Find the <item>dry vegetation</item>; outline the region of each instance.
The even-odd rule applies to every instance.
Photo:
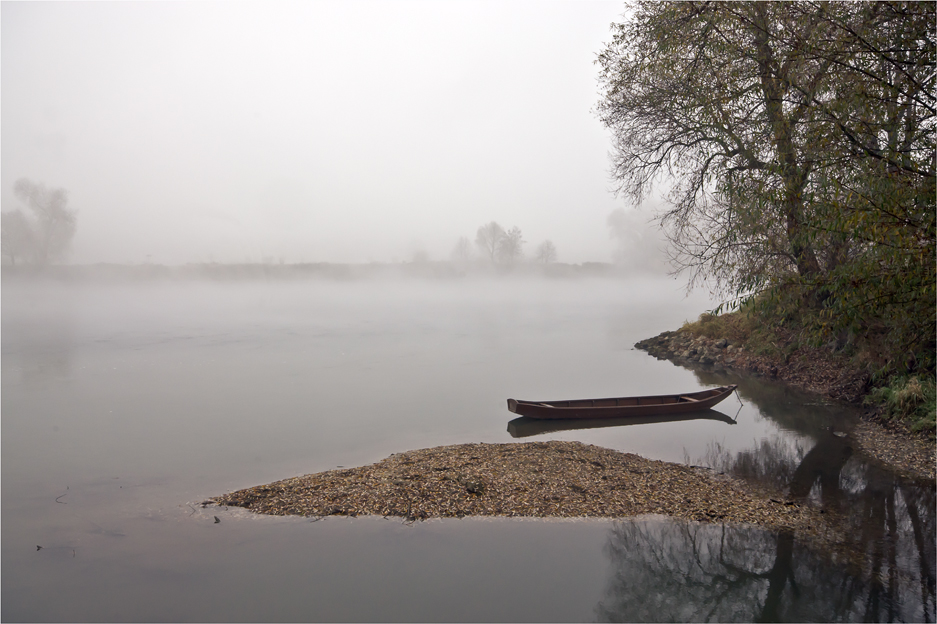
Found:
[[[689,520],[745,523],[772,529],[785,529],[816,536],[831,531],[825,513],[808,505],[753,491],[738,480],[706,470],[658,461],[577,442],[554,441],[510,444],[466,444],[404,452],[365,467],[326,471],[241,490],[210,500],[216,504],[242,507],[264,514],[313,516],[369,514],[400,517],[409,520],[464,516],[599,517],[615,518],[651,514],[662,514]]]

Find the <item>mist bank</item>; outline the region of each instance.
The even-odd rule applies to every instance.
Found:
[[[556,263],[520,263],[507,265],[442,261],[403,263],[245,263],[241,264],[197,263],[180,265],[99,263],[83,265],[2,265],[2,280],[47,280],[73,282],[120,281],[184,281],[199,280],[222,281],[293,280],[332,280],[343,281],[385,279],[419,279],[442,280],[472,278],[552,278],[561,279],[600,278],[621,279],[639,276],[661,276],[661,273],[609,263],[589,262],[578,264]]]

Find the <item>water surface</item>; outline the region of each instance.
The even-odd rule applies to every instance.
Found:
[[[852,413],[779,386],[677,367],[631,348],[635,342],[692,319],[712,304],[700,293],[685,299],[677,282],[650,279],[520,280],[508,277],[472,280],[72,283],[4,279],[2,307],[3,618],[7,620],[327,620],[492,621],[840,619],[934,620],[934,485],[904,480],[858,457],[847,442]],[[839,508],[864,507],[856,528],[858,563],[814,552],[784,536],[751,529],[690,525],[652,517],[626,521],[437,520],[409,525],[387,518],[262,518],[237,510],[202,509],[197,502],[222,492],[335,467],[367,464],[403,450],[469,442],[509,442],[550,439],[576,440],[664,460],[697,464],[767,480],[796,494]],[[507,398],[553,399],[684,392],[738,382],[741,394],[718,405],[724,419],[547,432],[518,440],[508,430]],[[823,591],[805,588],[818,577],[832,585]],[[681,566],[700,561],[690,576]]]

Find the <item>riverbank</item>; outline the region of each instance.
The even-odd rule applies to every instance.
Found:
[[[623,518],[649,514],[660,514],[693,521],[741,523],[817,537],[833,531],[826,513],[802,501],[785,500],[783,496],[756,491],[740,480],[705,469],[658,461],[578,442],[552,441],[508,444],[469,444],[421,449],[393,455],[377,463],[363,467],[327,471],[237,491],[205,501],[220,505],[242,507],[258,513],[315,517],[332,516],[383,515],[412,521],[440,517],[495,516]]]
[[[651,355],[689,368],[700,367],[758,376],[779,381],[833,400],[860,406],[871,385],[868,373],[848,365],[848,361],[817,349],[801,346],[786,353],[776,355],[756,354],[745,349],[739,340],[701,335],[685,329],[665,332],[634,344],[636,348],[647,351]],[[883,419],[879,409],[864,406],[862,420],[850,433],[860,452],[902,474],[916,478],[934,480],[937,472],[937,455],[932,433],[914,432],[900,422]]]

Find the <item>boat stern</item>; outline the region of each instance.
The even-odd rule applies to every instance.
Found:
[[[518,404],[516,400],[509,398],[508,400],[507,398],[507,403],[509,411],[513,413],[517,413],[517,406]]]

